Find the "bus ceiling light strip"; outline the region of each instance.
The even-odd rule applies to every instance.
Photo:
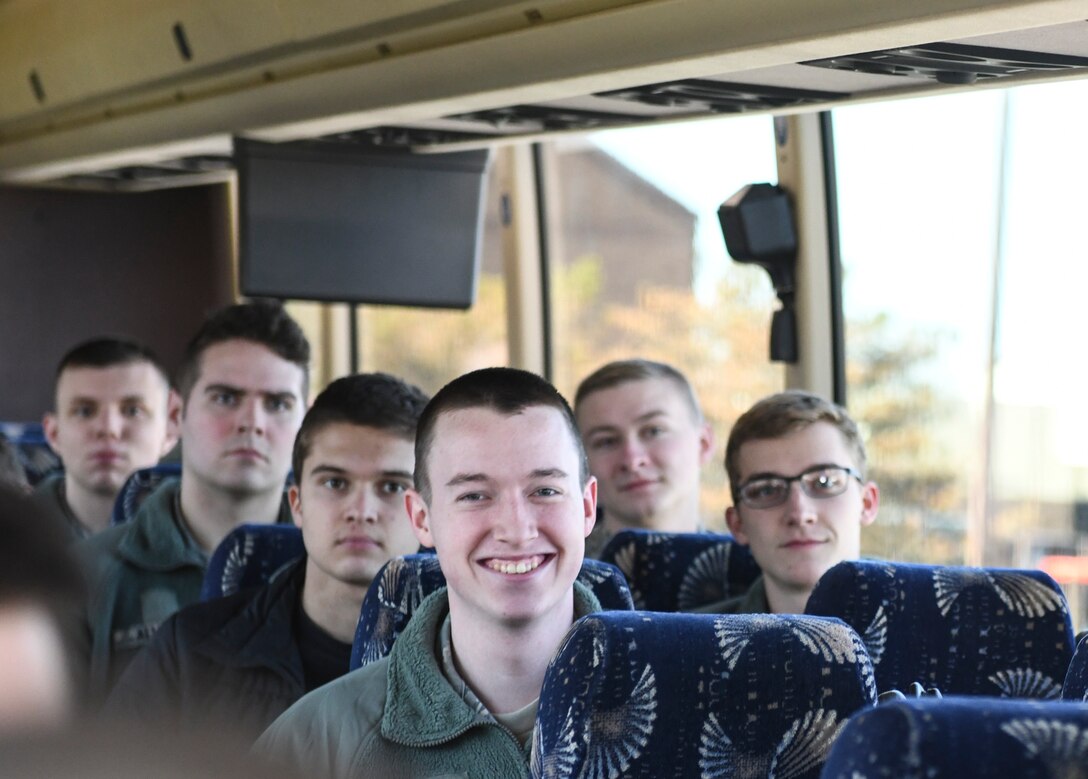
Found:
[[[787,193],[779,186],[766,183],[746,185],[722,204],[717,212],[728,252],[736,262],[760,265],[768,272],[782,307],[773,313],[770,340],[770,360],[794,364],[798,361],[797,325],[794,307],[795,285],[795,269],[798,245],[792,209]]]

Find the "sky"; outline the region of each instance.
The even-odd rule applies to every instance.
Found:
[[[605,132],[592,135],[591,140],[700,216],[695,239],[697,257],[696,294],[705,303],[710,302],[715,282],[732,267],[716,215],[718,206],[746,184],[778,181],[771,117],[738,117],[725,120],[696,121],[688,123]],[[748,267],[740,270],[756,275],[766,275],[760,268]]]
[[[834,111],[847,319],[885,311],[906,330],[930,334],[941,343],[940,375],[960,392],[974,395],[984,383],[994,280],[1000,286],[995,396],[999,403],[1053,408],[1069,464],[1088,466],[1088,356],[1079,345],[1088,326],[1088,239],[1088,146],[1082,139],[1088,126],[1088,79],[856,106]],[[777,179],[770,117],[739,117],[598,133],[590,139],[701,216],[697,237],[697,292],[704,301],[721,273],[764,271],[740,267],[728,260],[715,214],[717,206],[745,184]]]

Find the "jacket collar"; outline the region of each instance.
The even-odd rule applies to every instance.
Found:
[[[443,588],[428,597],[419,605],[402,634],[395,642],[389,657],[386,705],[381,724],[381,734],[386,739],[410,747],[432,746],[452,740],[472,727],[495,722],[489,715],[479,714],[454,691],[442,673],[437,652],[438,633],[449,609],[447,590]],[[601,609],[599,602],[590,590],[579,582],[574,582],[575,619]]]
[[[737,613],[770,613],[770,608],[767,597],[764,576],[761,574],[753,581],[740,604]]]
[[[207,556],[184,528],[176,510],[180,486],[180,478],[165,479],[162,485],[146,498],[122,536],[118,546],[118,555],[138,567],[150,571],[171,571],[190,566],[205,568],[207,564]],[[291,523],[290,508],[285,497],[281,502],[277,523]]]
[[[188,566],[206,567],[206,557],[182,529],[174,508],[181,482],[177,479],[168,479],[145,500],[123,534],[118,546],[118,552],[121,557],[139,568],[151,571],[169,571]]]

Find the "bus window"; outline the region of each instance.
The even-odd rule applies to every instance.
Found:
[[[1082,398],[1088,372],[1079,350],[1069,348],[1071,324],[1079,319],[1080,292],[1088,281],[1081,226],[1087,202],[1081,183],[1088,178],[1088,152],[1072,140],[1074,127],[1083,126],[1088,86],[1083,81],[838,109],[834,114],[843,258],[849,405],[854,415],[868,425],[873,472],[883,491],[879,522],[864,535],[865,553],[903,560],[1045,568],[1060,581],[1070,599],[1075,625],[1088,624],[1088,525],[1088,411]]]
[[[724,531],[723,509],[730,500],[720,456],[732,421],[758,398],[783,387],[784,369],[768,361],[769,323],[777,302],[766,275],[759,268],[738,266],[728,260],[716,212],[721,203],[745,183],[777,179],[772,124],[768,116],[599,132],[579,140],[550,141],[542,149],[549,260],[555,384],[571,398],[580,379],[610,360],[640,356],[672,364],[689,377],[718,436],[718,452],[703,474],[702,514],[715,530]]]

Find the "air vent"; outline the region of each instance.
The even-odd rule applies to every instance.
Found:
[[[495,133],[479,133],[417,127],[381,126],[354,131],[324,136],[313,139],[318,142],[401,148],[436,145],[476,140],[483,138],[493,137]]]
[[[694,113],[737,113],[754,110],[774,109],[820,103],[842,98],[848,96],[840,93],[725,82],[704,79],[690,79],[680,81],[636,87],[601,93],[596,96],[632,101],[654,106],[688,108]]]
[[[630,115],[545,105],[516,105],[512,106],[449,116],[445,118],[488,124],[505,134],[514,132],[523,133],[568,130],[591,130],[630,124],[633,119]]]
[[[141,191],[168,187],[201,184],[221,181],[235,168],[232,157],[221,155],[196,155],[172,160],[165,160],[147,164],[133,165],[67,176],[52,183],[60,186],[81,189],[128,191]]]
[[[971,84],[980,79],[991,79],[1030,73],[1088,69],[1088,58],[1068,55],[947,43],[933,43],[924,45],[803,62],[804,65],[873,74],[932,79],[944,84]]]

